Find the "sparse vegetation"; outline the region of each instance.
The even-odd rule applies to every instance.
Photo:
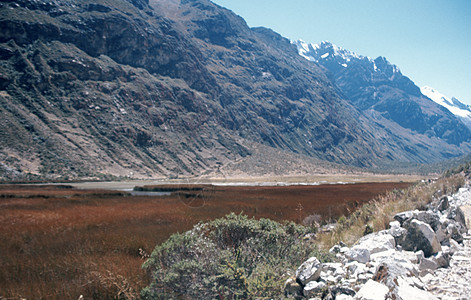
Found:
[[[378,231],[389,228],[389,223],[393,220],[393,216],[397,213],[404,211],[418,209],[425,209],[427,204],[438,199],[443,195],[448,195],[455,192],[464,185],[465,181],[464,176],[457,174],[442,177],[435,181],[420,182],[408,188],[401,190],[394,190],[378,196],[372,201],[351,212],[346,216],[341,216],[337,221],[337,225],[334,231],[319,235],[319,244],[322,248],[327,249],[341,241],[349,244],[353,243],[366,233],[373,231]],[[451,172],[446,173],[451,175]]]

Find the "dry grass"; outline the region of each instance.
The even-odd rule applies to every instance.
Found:
[[[236,213],[243,212],[251,216],[282,220],[300,221],[308,215],[322,214],[324,218],[335,217],[387,190],[404,186],[408,184],[374,183],[373,184],[281,187],[219,187],[202,197],[192,198],[172,196],[156,197],[144,196],[134,197],[124,193],[99,190],[82,190],[52,186],[42,186],[0,185],[0,274],[0,297],[38,299],[77,299],[81,294],[87,299],[136,299],[142,287],[148,285],[147,278],[141,267],[143,261],[141,249],[149,254],[157,244],[163,242],[173,233],[188,230],[200,220],[204,221],[222,217],[232,211]]]
[[[432,182],[422,182],[402,190],[394,190],[378,196],[372,201],[349,213],[347,217],[340,217],[337,222],[337,226],[334,232],[319,234],[318,238],[319,244],[323,249],[328,249],[341,241],[351,245],[364,235],[367,226],[374,231],[378,231],[388,229],[394,215],[400,212],[417,209],[425,209],[428,204],[444,195],[455,193],[458,189],[464,185],[466,179],[461,175],[452,175],[454,176],[444,177]]]
[[[175,217],[175,201],[160,202],[144,197],[125,197],[102,191],[85,191],[69,190],[69,194],[57,189],[57,194],[52,198],[53,188],[48,188],[33,194],[24,187],[17,187],[17,195],[13,198],[10,191],[1,194],[9,196],[0,200],[0,281],[0,295],[9,298],[25,297],[29,299],[76,299],[82,294],[88,299],[137,298],[139,290],[147,284],[145,275],[141,270],[142,259],[138,249],[150,252],[157,243],[175,231],[189,229],[194,221],[176,220],[171,225],[164,223]]]

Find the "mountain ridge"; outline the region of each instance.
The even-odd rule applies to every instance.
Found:
[[[459,149],[438,139],[397,127],[381,114],[375,117],[356,108],[332,81],[323,66],[306,63],[289,40],[267,28],[249,28],[243,19],[232,12],[205,0],[140,0],[58,1],[44,2],[20,0],[0,3],[0,23],[3,29],[0,33],[0,113],[4,119],[0,126],[0,175],[9,178],[36,176],[56,179],[104,176],[153,177],[200,176],[228,166],[241,166],[243,174],[251,174],[251,164],[260,161],[259,149],[270,149],[270,164],[289,159],[298,162],[303,159],[315,169],[326,162],[359,167],[373,167],[389,162],[432,162],[461,155],[467,148]],[[288,173],[296,170],[295,164],[285,163],[290,169]]]
[[[457,146],[464,142],[468,142],[471,137],[471,132],[447,110],[433,102],[422,94],[419,87],[407,77],[403,75],[397,66],[391,63],[381,56],[375,59],[360,55],[348,50],[343,49],[328,42],[323,42],[319,45],[308,44],[303,41],[292,41],[297,47],[300,55],[325,67],[331,72],[334,81],[346,97],[361,111],[380,114],[404,128],[433,137],[435,136]]]

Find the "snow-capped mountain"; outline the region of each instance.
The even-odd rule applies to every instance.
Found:
[[[327,66],[329,70],[334,69],[337,71],[343,68],[348,68],[356,63],[361,62],[371,71],[375,73],[383,73],[386,72],[390,76],[401,72],[397,66],[390,63],[383,57],[378,57],[377,59],[373,59],[367,56],[360,55],[354,52],[337,46],[327,41],[324,41],[319,44],[309,44],[302,40],[292,41],[292,43],[297,46],[299,54],[307,59]]]
[[[435,102],[441,105],[447,109],[452,113],[457,116],[461,118],[464,123],[471,129],[471,108],[454,97],[451,98],[451,99],[429,86],[425,86],[421,88],[421,92],[426,96]]]
[[[325,41],[319,44],[309,44],[301,40],[291,42],[297,47],[299,54],[308,60],[323,66],[330,72],[330,78],[342,92],[345,98],[366,115],[385,128],[396,127],[395,132],[407,130],[433,138],[444,140],[448,143],[458,145],[471,140],[471,127],[465,126],[460,119],[442,106],[423,95],[419,87],[406,76],[402,74],[399,68],[381,56],[374,59],[337,46]]]

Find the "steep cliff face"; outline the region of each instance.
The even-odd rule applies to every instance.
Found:
[[[415,154],[403,149],[413,143],[408,140],[402,144],[391,137],[389,128],[379,126],[343,99],[322,68],[315,64],[306,64],[289,41],[268,29],[260,28],[250,29],[242,19],[231,12],[205,0],[152,0],[46,1],[21,0],[0,3],[0,115],[0,173],[11,177],[37,174],[53,177],[79,177],[103,174],[144,177],[190,175],[212,172],[235,162],[258,160],[252,153],[260,153],[260,149],[278,149],[266,153],[278,153],[269,161],[304,157],[307,163],[317,164],[319,160],[359,166],[371,166],[384,161],[434,161],[449,155],[456,156],[462,151],[444,145],[440,151],[419,151]]]

